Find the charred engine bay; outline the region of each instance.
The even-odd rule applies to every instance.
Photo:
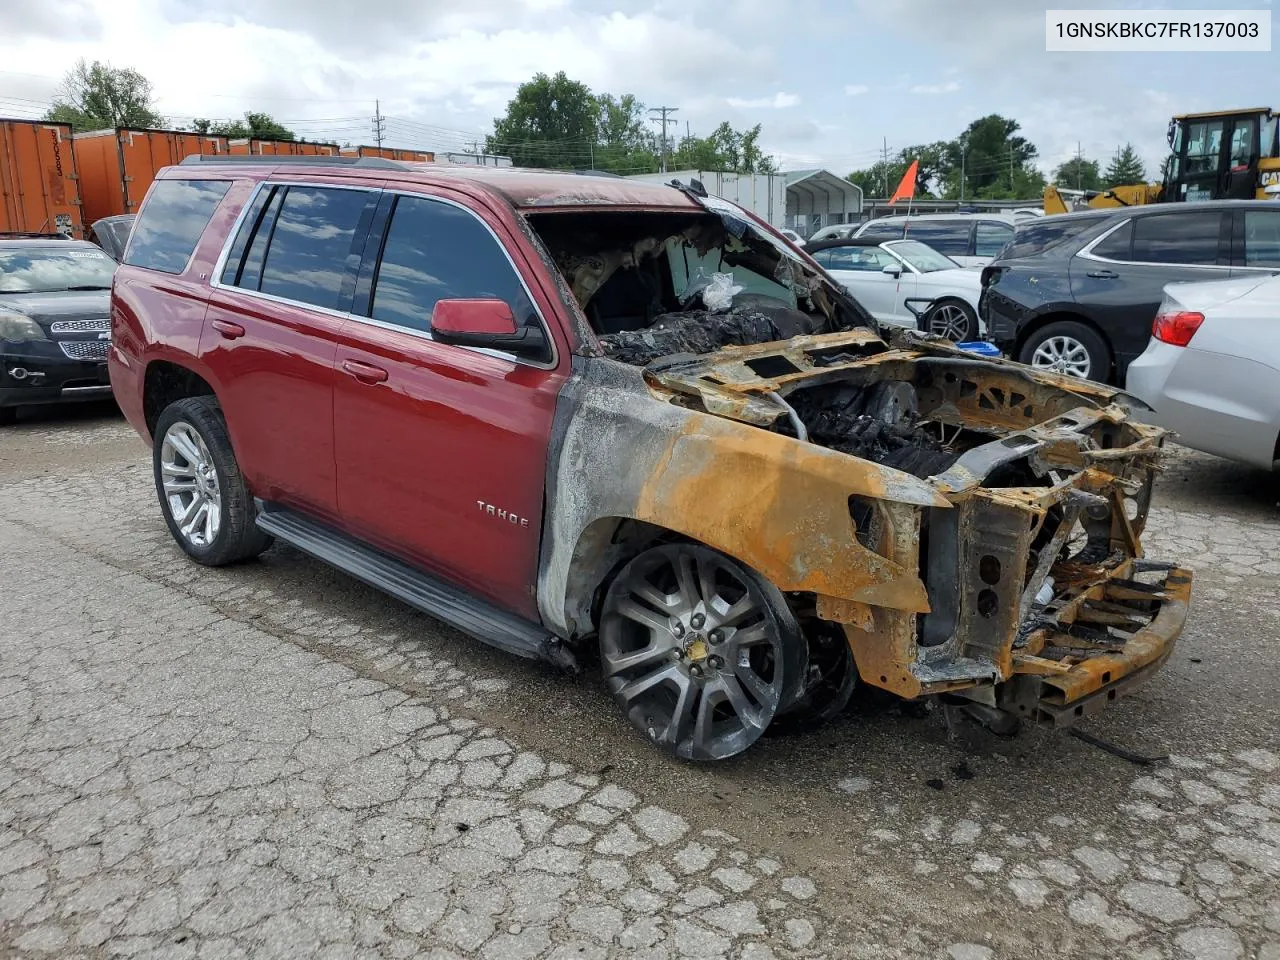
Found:
[[[943,472],[963,451],[950,449],[941,441],[941,429],[931,431],[921,424],[915,389],[910,383],[888,381],[865,387],[839,383],[797,391],[789,400],[814,443],[907,472],[922,478]]]
[[[547,247],[608,357],[640,367],[660,358],[680,354],[706,354],[726,346],[762,344],[804,335],[838,332],[872,324],[871,318],[853,301],[798,260],[782,254],[775,246],[748,230],[735,236],[718,217],[711,213],[585,212],[531,216],[530,222]],[[710,279],[731,276],[735,292],[728,300],[704,298]]]

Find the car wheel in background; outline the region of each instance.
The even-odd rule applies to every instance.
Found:
[[[1033,333],[1021,349],[1019,356],[1021,362],[1037,368],[1075,377],[1106,382],[1109,377],[1111,365],[1111,353],[1104,339],[1090,327],[1074,321],[1060,321],[1049,324]]]
[[[924,322],[925,331],[932,335],[944,337],[954,342],[965,342],[976,338],[978,326],[976,314],[968,304],[956,299],[943,299],[934,304],[925,315]]]
[[[631,723],[660,749],[685,759],[712,760],[737,755],[759,739],[776,715],[793,705],[804,678],[807,655],[804,640],[782,594],[752,571],[713,550],[697,544],[680,543],[651,547],[625,565],[610,583],[602,608],[599,633],[602,667],[609,689]]]
[[[271,545],[272,540],[254,524],[253,503],[233,453],[222,412],[212,396],[182,398],[168,406],[161,414],[154,433],[153,470],[163,515],[172,535],[185,552],[202,565],[219,566],[256,556]]]

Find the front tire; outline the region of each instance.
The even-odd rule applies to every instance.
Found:
[[[1111,352],[1105,340],[1091,327],[1075,321],[1060,321],[1049,324],[1032,334],[1019,353],[1019,361],[1036,368],[1079,378],[1108,382],[1111,366]]]
[[[739,754],[758,740],[775,716],[794,702],[805,673],[805,643],[781,593],[752,571],[705,546],[681,543],[651,547],[624,566],[610,584],[602,608],[599,631],[602,666],[608,687],[630,722],[661,750],[685,759],[718,760]]]
[[[233,452],[221,410],[212,396],[195,396],[173,402],[162,413],[154,430],[153,471],[162,513],[173,537],[191,558],[206,566],[221,566],[256,556],[270,546],[272,539],[257,528],[254,522],[253,502]]]
[[[932,306],[924,318],[924,328],[929,334],[943,337],[955,343],[966,342],[976,338],[978,327],[977,316],[972,307],[960,300],[954,299],[944,299]]]

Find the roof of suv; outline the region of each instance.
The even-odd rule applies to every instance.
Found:
[[[1258,200],[1222,200],[1187,202],[1172,202],[1105,208],[1092,208],[1026,221],[1019,226],[1068,220],[1105,219],[1119,217],[1139,217],[1171,213],[1239,209],[1257,209]]]
[[[398,162],[381,160],[376,163],[342,163],[355,158],[307,158],[228,156],[194,162],[194,157],[177,167],[168,168],[159,175],[163,178],[190,178],[195,171],[225,171],[262,180],[279,173],[303,173],[307,176],[337,176],[383,180],[391,176],[424,184],[455,185],[461,179],[502,197],[518,209],[531,210],[601,206],[626,206],[652,209],[703,210],[691,197],[670,185],[647,182],[601,173],[580,173],[462,164]],[[321,162],[299,163],[299,159]]]
[[[996,220],[1012,224],[1015,219],[1013,214],[1000,212],[976,212],[972,213],[932,213],[896,214],[875,218],[866,222],[866,224],[874,224],[893,221],[948,220],[970,220],[981,219]]]

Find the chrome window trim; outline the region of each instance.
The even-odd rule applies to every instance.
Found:
[[[397,188],[386,189],[380,186],[340,184],[291,179],[287,180],[261,180],[246,199],[229,232],[212,270],[209,281],[211,288],[234,292],[247,297],[318,312],[328,316],[410,335],[429,342],[436,342],[429,331],[418,330],[367,317],[223,283],[221,279],[231,248],[259,194],[265,189],[275,186],[342,189],[425,199],[443,203],[467,212],[484,227],[502,252],[530,301],[553,355],[549,362],[537,362],[521,358],[513,354],[495,349],[448,344],[440,345],[476,353],[539,369],[551,370],[558,368],[560,358],[558,345],[543,314],[526,281],[504,244],[486,221],[465,205],[449,198]],[[370,309],[377,286],[373,283],[370,295]]]
[[[1098,236],[1077,252],[1075,256],[1097,262],[1111,264],[1168,268],[1173,267],[1192,269],[1229,270],[1234,268],[1229,264],[1201,264],[1178,262],[1143,261],[1133,260],[1117,260],[1092,253],[1094,247],[1115,232],[1130,223],[1135,223],[1138,218],[1128,217]]]

